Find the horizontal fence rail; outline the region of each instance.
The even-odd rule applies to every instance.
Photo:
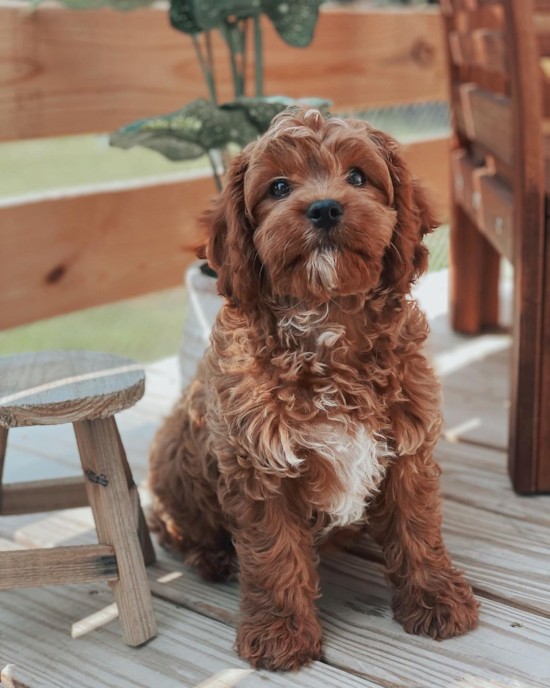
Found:
[[[0,201],[0,330],[41,319],[182,284],[183,269],[195,259],[194,251],[200,240],[196,221],[216,192],[211,176],[181,176],[162,180],[134,181],[39,195],[32,198]],[[23,2],[0,0],[0,140],[109,131],[137,118],[172,110],[206,93],[189,37],[170,29],[165,6],[124,13],[110,11],[72,11],[53,5],[42,5],[31,14]],[[447,88],[441,19],[436,11],[374,11],[359,7],[323,7],[314,41],[308,49],[293,49],[282,42],[269,24],[265,31],[266,93],[300,97],[317,96],[332,100],[336,109],[369,108],[400,103],[446,100]],[[449,143],[444,136],[402,147],[412,171],[428,189],[442,220],[447,218],[449,199]],[[227,59],[220,59],[218,79],[222,100],[232,98]],[[216,42],[215,51],[226,58],[224,44]]]
[[[41,5],[32,14],[23,2],[0,0],[0,140],[110,131],[139,118],[174,110],[191,100],[207,94],[190,37],[170,28],[166,5],[122,13],[111,10],[75,11],[52,5]],[[280,39],[269,20],[265,20],[264,43],[265,93],[295,97],[328,97],[338,109],[409,102],[443,100],[447,99],[445,58],[440,13],[433,11],[370,11],[360,7],[323,7],[313,42],[307,49],[291,48]],[[233,99],[226,45],[216,33],[213,45],[221,102]]]

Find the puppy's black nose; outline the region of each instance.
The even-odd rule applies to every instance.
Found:
[[[340,220],[344,212],[343,206],[337,201],[332,199],[320,200],[313,203],[307,209],[306,214],[315,226],[321,229],[328,230],[335,226]]]

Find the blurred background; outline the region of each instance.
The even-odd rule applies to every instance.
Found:
[[[200,99],[219,104],[245,97],[284,96],[290,99],[313,98],[336,114],[363,118],[409,147],[412,165],[435,197],[444,226],[428,239],[431,252],[430,271],[444,270],[448,263],[448,151],[449,121],[443,31],[437,5],[418,1],[376,0],[324,4],[317,21],[318,2],[290,3],[306,14],[303,27],[295,16],[285,24],[285,3],[270,3],[275,9],[257,22],[232,17],[224,30],[185,25],[183,10],[194,3],[150,4],[145,0],[68,0],[61,5],[23,3],[15,0],[0,45],[5,76],[0,85],[0,213],[5,235],[0,255],[0,355],[35,350],[74,348],[105,350],[148,362],[174,354],[179,349],[187,305],[183,273],[192,260],[197,238],[195,221],[216,191],[211,165],[222,175],[225,158],[257,132],[247,130],[251,118],[236,123],[242,130],[236,140],[197,142],[186,137],[196,118],[207,127],[218,114],[192,107]],[[164,119],[159,130],[157,115],[185,109],[179,121]],[[126,125],[141,118],[149,118],[145,128],[132,131]]]

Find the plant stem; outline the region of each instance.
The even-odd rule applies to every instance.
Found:
[[[197,34],[192,34],[192,38],[198,60],[200,65],[207,85],[209,90],[211,100],[215,106],[217,103],[215,85],[212,72],[204,58]]]
[[[211,150],[208,150],[207,152],[212,169],[214,178],[218,192],[221,192],[223,188],[222,182],[217,170],[217,166],[212,154]]]
[[[254,36],[255,58],[255,74],[256,96],[260,97],[263,96],[263,56],[262,33],[260,22],[260,15],[254,15]]]
[[[246,77],[247,47],[248,19],[244,19],[241,23],[241,40],[242,52],[241,69],[241,73],[242,95],[246,95]]]
[[[241,52],[236,44],[236,40],[240,42],[240,34],[237,23],[226,20],[223,24],[221,24],[220,29],[229,47],[232,73],[234,86],[235,98],[242,96],[242,80],[237,66],[236,55]]]
[[[205,36],[206,40],[207,59],[209,71],[212,83],[212,89],[214,97],[213,102],[215,106],[217,103],[217,97],[215,79],[215,75],[213,54],[211,40],[211,32],[207,31]]]

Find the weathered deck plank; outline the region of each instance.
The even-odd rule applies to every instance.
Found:
[[[283,674],[252,671],[247,663],[239,659],[232,648],[236,633],[227,625],[161,600],[155,600],[155,610],[159,623],[159,636],[138,650],[125,646],[122,642],[116,620],[75,640],[71,636],[70,630],[73,623],[112,603],[112,597],[106,587],[94,585],[53,589],[14,591],[2,594],[2,639],[0,654],[2,666],[12,663],[25,669],[26,676],[32,676],[31,688],[98,688],[178,688],[205,685],[215,686],[213,679],[217,677],[222,685],[250,688],[267,685],[317,688],[321,685],[334,688],[367,688],[377,685],[319,662],[289,678]]]
[[[550,620],[491,600],[482,599],[480,628],[467,636],[438,643],[429,639],[408,635],[392,619],[390,607],[391,592],[384,579],[382,566],[348,554],[323,557],[321,571],[323,595],[319,603],[325,634],[325,658],[331,665],[347,669],[358,675],[388,686],[438,687],[464,681],[469,677],[495,681],[514,678],[519,681],[530,681],[529,685],[544,685],[550,677],[550,667],[544,645],[550,641]],[[236,583],[213,585],[204,584],[191,569],[165,583],[152,581],[154,595],[232,625],[237,622],[239,591]],[[160,556],[158,567],[164,567],[167,575],[181,570],[180,562],[164,554]]]
[[[477,344],[454,335],[437,326],[432,340],[435,362],[442,371],[449,429],[477,417],[481,423],[456,431],[457,444],[441,440],[436,453],[443,467],[444,519],[445,540],[457,564],[464,567],[482,602],[480,629],[467,636],[442,643],[406,635],[391,618],[390,597],[376,547],[365,542],[357,551],[366,558],[346,553],[322,558],[323,597],[319,606],[326,632],[325,653],[329,666],[320,664],[296,676],[269,677],[275,685],[378,685],[428,688],[455,685],[490,685],[550,686],[550,665],[547,648],[550,642],[550,586],[547,561],[550,548],[550,497],[520,498],[512,492],[507,476],[505,452],[475,445],[506,445],[507,347],[502,335]],[[160,559],[149,571],[160,628],[160,638],[136,653],[121,645],[116,623],[72,641],[69,636],[70,624],[113,601],[107,589],[88,596],[85,587],[3,593],[2,621],[7,621],[2,631],[0,662],[22,664],[18,658],[29,659],[24,668],[39,672],[49,647],[56,647],[51,664],[35,686],[146,686],[199,685],[223,669],[245,671],[247,667],[231,649],[238,617],[239,585],[209,585],[171,556],[161,552]],[[78,474],[78,455],[70,427],[33,428],[11,434],[6,463],[6,480],[45,478]],[[167,413],[180,390],[175,358],[149,366],[146,396],[136,407],[120,415],[119,429],[138,482],[146,476],[148,446],[163,414]],[[0,518],[0,535],[32,547],[97,542],[89,508],[58,513]],[[265,684],[264,674],[232,674],[239,687]],[[99,673],[74,680],[88,655]],[[38,627],[24,651],[21,639],[31,626],[31,618]],[[7,649],[19,647],[19,655],[10,657]],[[54,670],[62,673],[53,683]]]
[[[550,528],[550,497],[546,495],[519,497],[513,492],[507,470],[507,455],[502,451],[459,442],[453,444],[441,439],[436,450],[436,457],[443,469],[442,490],[444,498],[507,517],[529,522]]]

